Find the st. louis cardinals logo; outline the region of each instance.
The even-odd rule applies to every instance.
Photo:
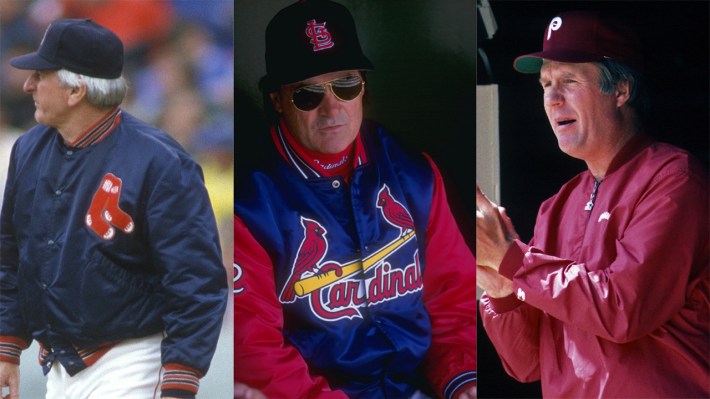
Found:
[[[302,298],[308,299],[312,312],[319,318],[328,322],[346,318],[362,317],[361,307],[385,302],[421,290],[423,286],[416,242],[410,246],[410,258],[404,251],[395,261],[390,257],[407,245],[415,236],[414,225],[410,214],[401,202],[395,200],[385,184],[379,191],[376,206],[381,209],[383,216],[388,223],[401,231],[397,237],[364,258],[342,263],[330,260],[324,261],[328,251],[327,230],[317,220],[301,217],[301,224],[304,230],[304,236],[293,264],[291,273],[282,289],[279,300],[284,304],[293,303]]]
[[[305,32],[307,37],[310,38],[310,42],[313,46],[313,51],[319,51],[331,48],[336,44],[332,40],[331,35],[326,28],[326,22],[318,23],[313,19],[309,21],[308,20]]]
[[[101,238],[107,240],[113,239],[115,235],[115,227],[126,233],[131,233],[135,227],[131,216],[126,213],[119,208],[119,202],[122,180],[111,173],[109,173],[104,176],[98,189],[94,195],[88,212],[85,217],[85,224]]]

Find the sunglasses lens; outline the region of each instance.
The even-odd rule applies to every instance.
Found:
[[[350,101],[356,98],[360,93],[362,89],[362,81],[359,77],[355,76],[352,76],[339,79],[332,82],[332,89],[334,94],[340,99],[344,101]]]
[[[326,85],[330,86],[334,95],[342,101],[350,101],[356,98],[362,90],[363,82],[359,76],[348,76],[331,81],[324,84],[305,86],[298,89],[293,92],[292,99],[293,104],[300,110],[305,111],[309,111],[318,107],[325,95]]]
[[[292,98],[294,106],[303,111],[309,111],[315,109],[321,102],[325,92],[325,87],[321,86],[306,86],[294,91]]]

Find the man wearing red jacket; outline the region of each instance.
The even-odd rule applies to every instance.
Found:
[[[327,0],[300,1],[278,12],[266,30],[266,76],[260,83],[274,111],[269,148],[261,152],[258,164],[248,168],[238,168],[235,190],[235,397],[249,397],[259,391],[269,398],[471,398],[475,396],[476,369],[475,263],[449,208],[441,175],[430,157],[401,148],[384,128],[363,118],[362,100],[365,89],[365,72],[374,68],[360,48],[352,15],[342,6]]]
[[[566,12],[554,17],[544,33],[543,51],[518,57],[513,66],[522,73],[540,73],[545,110],[562,152],[586,162],[588,170],[574,177],[540,207],[531,243],[521,242],[504,210],[491,203],[479,190],[477,194],[477,282],[486,292],[480,301],[484,325],[508,373],[522,382],[541,380],[544,397],[708,397],[710,393],[710,291],[708,261],[708,177],[705,169],[685,151],[644,137],[638,111],[639,46],[633,33],[613,18],[592,12]]]

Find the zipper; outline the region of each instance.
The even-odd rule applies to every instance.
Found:
[[[590,199],[586,204],[585,208],[583,209],[586,211],[591,211],[593,208],[599,186],[603,180],[599,180],[595,179],[595,183],[591,194]]]

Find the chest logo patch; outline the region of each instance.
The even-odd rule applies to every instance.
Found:
[[[402,204],[393,198],[388,187],[384,185],[379,191],[375,206],[379,208],[384,219],[391,225],[399,230],[398,236],[362,258],[343,263],[326,259],[329,245],[326,228],[316,220],[301,217],[301,224],[304,234],[289,277],[282,289],[279,299],[282,304],[293,303],[301,299],[308,299],[312,313],[323,321],[334,321],[345,318],[362,318],[361,308],[386,302],[422,290],[423,284],[418,253],[415,242],[406,246],[415,236],[414,226],[410,213]],[[404,252],[396,261],[391,256],[396,252],[407,251],[408,246],[411,257]]]
[[[126,213],[119,208],[119,202],[122,180],[111,173],[109,173],[104,176],[98,189],[94,195],[89,209],[85,217],[85,224],[100,237],[105,240],[110,240],[114,238],[116,233],[116,228],[126,233],[131,233],[134,229],[134,224],[131,216]]]
[[[610,212],[606,211],[600,215],[598,219],[598,223],[602,221],[603,220],[610,220],[610,216],[611,216]]]

